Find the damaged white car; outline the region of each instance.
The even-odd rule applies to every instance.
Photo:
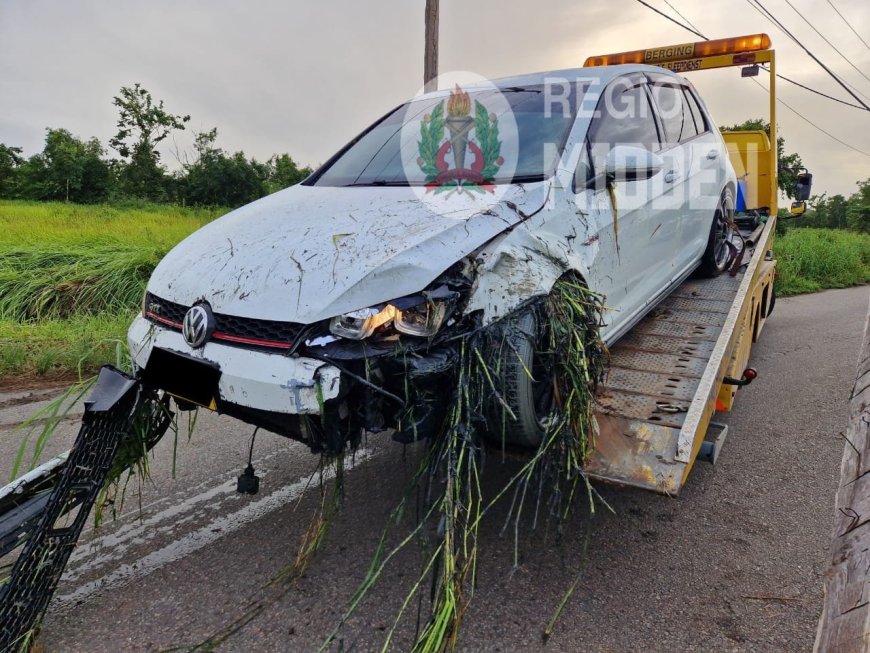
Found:
[[[691,273],[714,275],[725,269],[732,255],[728,232],[737,184],[721,136],[695,90],[685,79],[655,66],[627,65],[551,72],[478,83],[420,95],[377,121],[301,184],[259,200],[209,224],[180,243],[159,264],[149,282],[142,309],[129,331],[130,352],[143,379],[177,397],[180,407],[203,405],[308,444],[316,451],[338,451],[365,431],[393,430],[397,440],[408,441],[430,436],[439,425],[458,344],[468,334],[492,327],[507,317],[520,315],[530,301],[548,294],[556,281],[570,274],[605,298],[607,310],[600,335],[612,344]],[[521,341],[512,344],[506,373],[515,375],[506,399],[516,420],[504,437],[516,445],[533,446],[541,439],[547,380],[534,371],[538,324],[526,319]]]

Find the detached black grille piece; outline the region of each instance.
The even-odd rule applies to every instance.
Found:
[[[291,349],[307,325],[291,322],[247,318],[218,313],[214,313],[216,328],[212,339],[232,344]],[[148,293],[145,300],[145,318],[180,331],[185,314],[189,307],[169,301]]]

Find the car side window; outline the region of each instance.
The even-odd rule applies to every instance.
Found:
[[[666,147],[672,147],[697,135],[695,124],[690,108],[687,104],[681,88],[676,86],[656,84],[650,87],[652,92],[664,130]]]
[[[694,137],[703,132],[703,127],[699,130],[687,98],[685,94],[685,88],[679,93],[683,106],[683,114],[685,118],[684,132],[681,141],[685,141]]]
[[[614,145],[620,144],[637,146],[653,151],[661,149],[657,127],[648,95],[642,84],[629,88],[620,87],[606,92],[599,104],[595,117],[590,125],[588,139],[590,144],[592,169],[594,174],[601,174],[605,170],[607,155]]]
[[[683,92],[687,100],[699,134],[704,133],[709,130],[709,126],[701,109],[697,99],[691,89],[684,87]]]

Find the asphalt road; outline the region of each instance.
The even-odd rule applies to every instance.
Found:
[[[847,408],[870,292],[864,287],[780,300],[752,356],[761,377],[741,393],[728,422],[732,430],[716,468],[700,462],[678,499],[610,487],[600,490],[615,512],[578,510],[561,544],[543,527],[520,537],[520,569],[510,575],[514,552],[512,536],[502,536],[499,514],[482,529],[478,584],[458,642],[461,651],[810,651],[821,606],[821,575],[825,567]],[[260,494],[250,498],[234,493],[234,479],[244,466],[250,429],[230,419],[202,414],[191,438],[179,435],[176,478],[171,473],[174,439],[170,434],[155,448],[151,481],[138,490],[132,482],[121,517],[82,539],[45,621],[40,640],[45,651],[154,651],[204,641],[258,606],[258,616],[224,639],[219,651],[316,651],[364,575],[388,515],[413,472],[420,452],[372,438],[346,476],[346,500],[324,547],[305,576],[285,592],[261,589],[276,572],[291,562],[318,500],[316,461],[304,447],[270,435],[258,435],[254,461],[262,481]],[[378,650],[404,597],[419,572],[419,551],[413,546],[397,557],[356,615],[340,630],[344,650]],[[47,398],[23,392],[0,395],[0,478],[7,478],[19,436],[11,427]],[[547,646],[541,644],[541,632],[577,572],[582,577]],[[39,458],[66,449],[76,426],[69,420]],[[513,468],[496,460],[488,462],[486,483],[492,492]],[[406,650],[414,629],[414,614],[396,630],[394,650]]]

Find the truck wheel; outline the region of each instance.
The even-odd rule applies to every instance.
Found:
[[[734,213],[734,204],[733,193],[730,188],[726,188],[723,192],[713,220],[707,246],[702,258],[698,271],[702,277],[715,277],[722,273],[727,267],[731,258],[731,252],[728,240]]]
[[[527,311],[514,320],[506,320],[507,324],[497,330],[491,342],[489,362],[499,370],[500,388],[503,393],[502,398],[517,419],[512,419],[502,403],[496,399],[490,401],[487,410],[487,423],[490,438],[510,445],[527,448],[537,448],[543,440],[545,428],[554,408],[553,380],[554,364],[552,358],[543,353],[545,338],[534,311]]]

